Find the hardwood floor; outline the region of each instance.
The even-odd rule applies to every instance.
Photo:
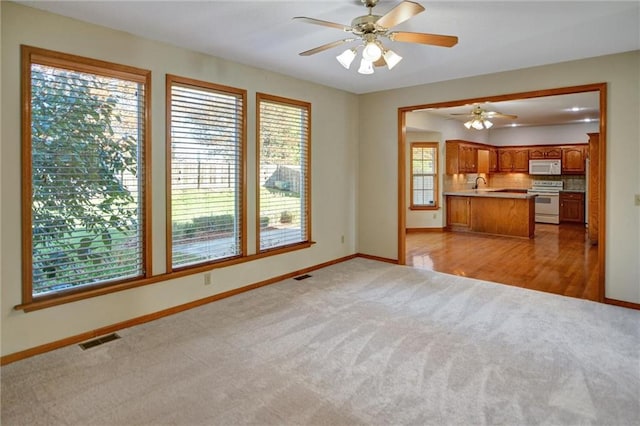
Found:
[[[415,267],[537,290],[574,297],[596,300],[598,296],[597,271],[597,247],[589,244],[585,227],[581,225],[569,224],[554,225],[536,223],[534,239],[524,239],[457,232],[411,232],[406,235],[407,264]]]

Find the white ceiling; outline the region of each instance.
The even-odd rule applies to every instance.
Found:
[[[405,58],[392,71],[378,66],[373,75],[358,75],[356,63],[347,71],[334,58],[345,49],[359,44],[355,42],[302,58],[298,53],[351,36],[341,30],[292,20],[296,16],[304,16],[349,25],[353,18],[369,13],[360,0],[222,1],[18,1],[19,3],[181,47],[359,94],[585,58],[640,49],[640,1],[438,1],[418,0],[427,10],[392,29],[401,31],[420,32],[459,36],[459,44],[448,48],[382,40],[384,45]],[[482,105],[489,110],[518,115],[519,125],[561,124],[589,117],[598,118],[598,99],[592,94],[542,98],[525,101],[512,101]],[[381,16],[401,1],[397,0],[380,0],[373,13]],[[450,114],[470,111],[471,107],[457,107],[433,112],[454,118]],[[582,114],[566,114],[567,105],[581,107]],[[509,123],[496,119],[496,128]]]
[[[369,13],[359,0],[221,1],[18,1],[23,4],[141,36],[359,94],[497,72],[640,49],[640,1],[634,1],[464,1],[438,1],[418,0],[427,10],[392,29],[401,31],[422,32],[459,36],[459,43],[451,48],[387,41],[382,42],[405,59],[391,71],[379,66],[373,75],[359,75],[355,65],[349,70],[344,69],[335,59],[349,44],[303,58],[298,53],[351,35],[340,30],[291,20],[296,16],[305,16],[347,25],[356,17]],[[395,0],[380,0],[373,13],[381,16],[401,1]]]
[[[419,110],[445,118],[459,121],[463,123],[471,119],[468,115],[477,104],[486,111],[490,111],[517,116],[515,119],[498,117],[490,119],[494,129],[505,127],[523,127],[549,125],[574,124],[589,122],[597,123],[599,119],[599,92],[586,92],[580,93],[559,95],[497,102],[486,102],[453,107]],[[454,114],[468,114],[466,115],[452,115]]]

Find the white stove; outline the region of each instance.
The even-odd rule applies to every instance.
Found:
[[[530,189],[526,190],[528,194],[537,195],[535,202],[535,221],[541,223],[546,223],[559,224],[559,194],[563,189],[563,182],[554,180],[534,180]]]

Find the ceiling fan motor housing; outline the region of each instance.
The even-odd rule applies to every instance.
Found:
[[[361,0],[361,1],[365,6],[366,7],[371,8],[376,6],[378,2],[378,0]]]
[[[377,15],[366,15],[355,18],[351,23],[352,33],[360,36],[365,34],[378,32],[378,26],[376,26],[376,23],[381,16]]]

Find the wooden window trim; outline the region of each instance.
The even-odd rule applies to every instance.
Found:
[[[440,168],[439,159],[439,142],[411,142],[410,147],[409,174],[410,182],[410,203],[409,210],[424,210],[428,211],[439,210],[439,201],[440,197],[439,188]],[[434,200],[435,204],[433,206],[421,205],[416,205],[414,202],[413,179],[413,148],[433,148],[435,152],[435,166],[436,172],[434,175]]]
[[[241,251],[239,255],[227,258],[214,260],[198,264],[175,268],[175,271],[183,271],[200,268],[204,265],[215,266],[246,257],[247,253],[247,159],[247,94],[246,90],[179,76],[167,73],[165,81],[165,93],[166,102],[165,106],[166,174],[165,190],[166,204],[166,269],[169,273],[174,271],[172,257],[172,225],[171,194],[172,190],[171,161],[171,121],[172,85],[186,86],[234,95],[242,97],[242,132],[240,154],[240,200],[242,207],[240,213],[241,227],[240,231]]]
[[[22,145],[21,160],[22,174],[21,197],[22,219],[22,302],[20,306],[29,305],[39,301],[65,300],[69,298],[82,298],[83,294],[101,291],[108,287],[117,288],[148,279],[152,274],[152,248],[149,240],[151,233],[151,161],[151,71],[143,69],[25,45],[21,45],[21,136]],[[144,122],[142,150],[142,165],[143,175],[142,184],[145,188],[142,199],[142,215],[144,223],[141,232],[143,276],[139,277],[92,286],[66,290],[42,296],[33,296],[32,234],[31,236],[32,217],[31,138],[31,67],[33,63],[77,71],[133,81],[145,85],[144,96],[145,107],[143,117]]]
[[[311,208],[312,189],[311,176],[311,165],[312,161],[311,142],[312,118],[311,103],[303,101],[257,92],[256,95],[256,122],[255,126],[256,136],[256,198],[256,252],[263,255],[275,254],[279,254],[282,249],[287,249],[287,247],[306,246],[313,244],[311,232],[311,223],[312,219]],[[305,229],[307,240],[284,246],[275,247],[261,250],[260,247],[260,144],[260,106],[263,101],[278,103],[289,106],[298,106],[307,110],[308,120],[308,127],[306,143],[307,149],[307,155],[305,179],[305,184],[307,195],[304,208],[304,213],[307,219],[305,225]]]

